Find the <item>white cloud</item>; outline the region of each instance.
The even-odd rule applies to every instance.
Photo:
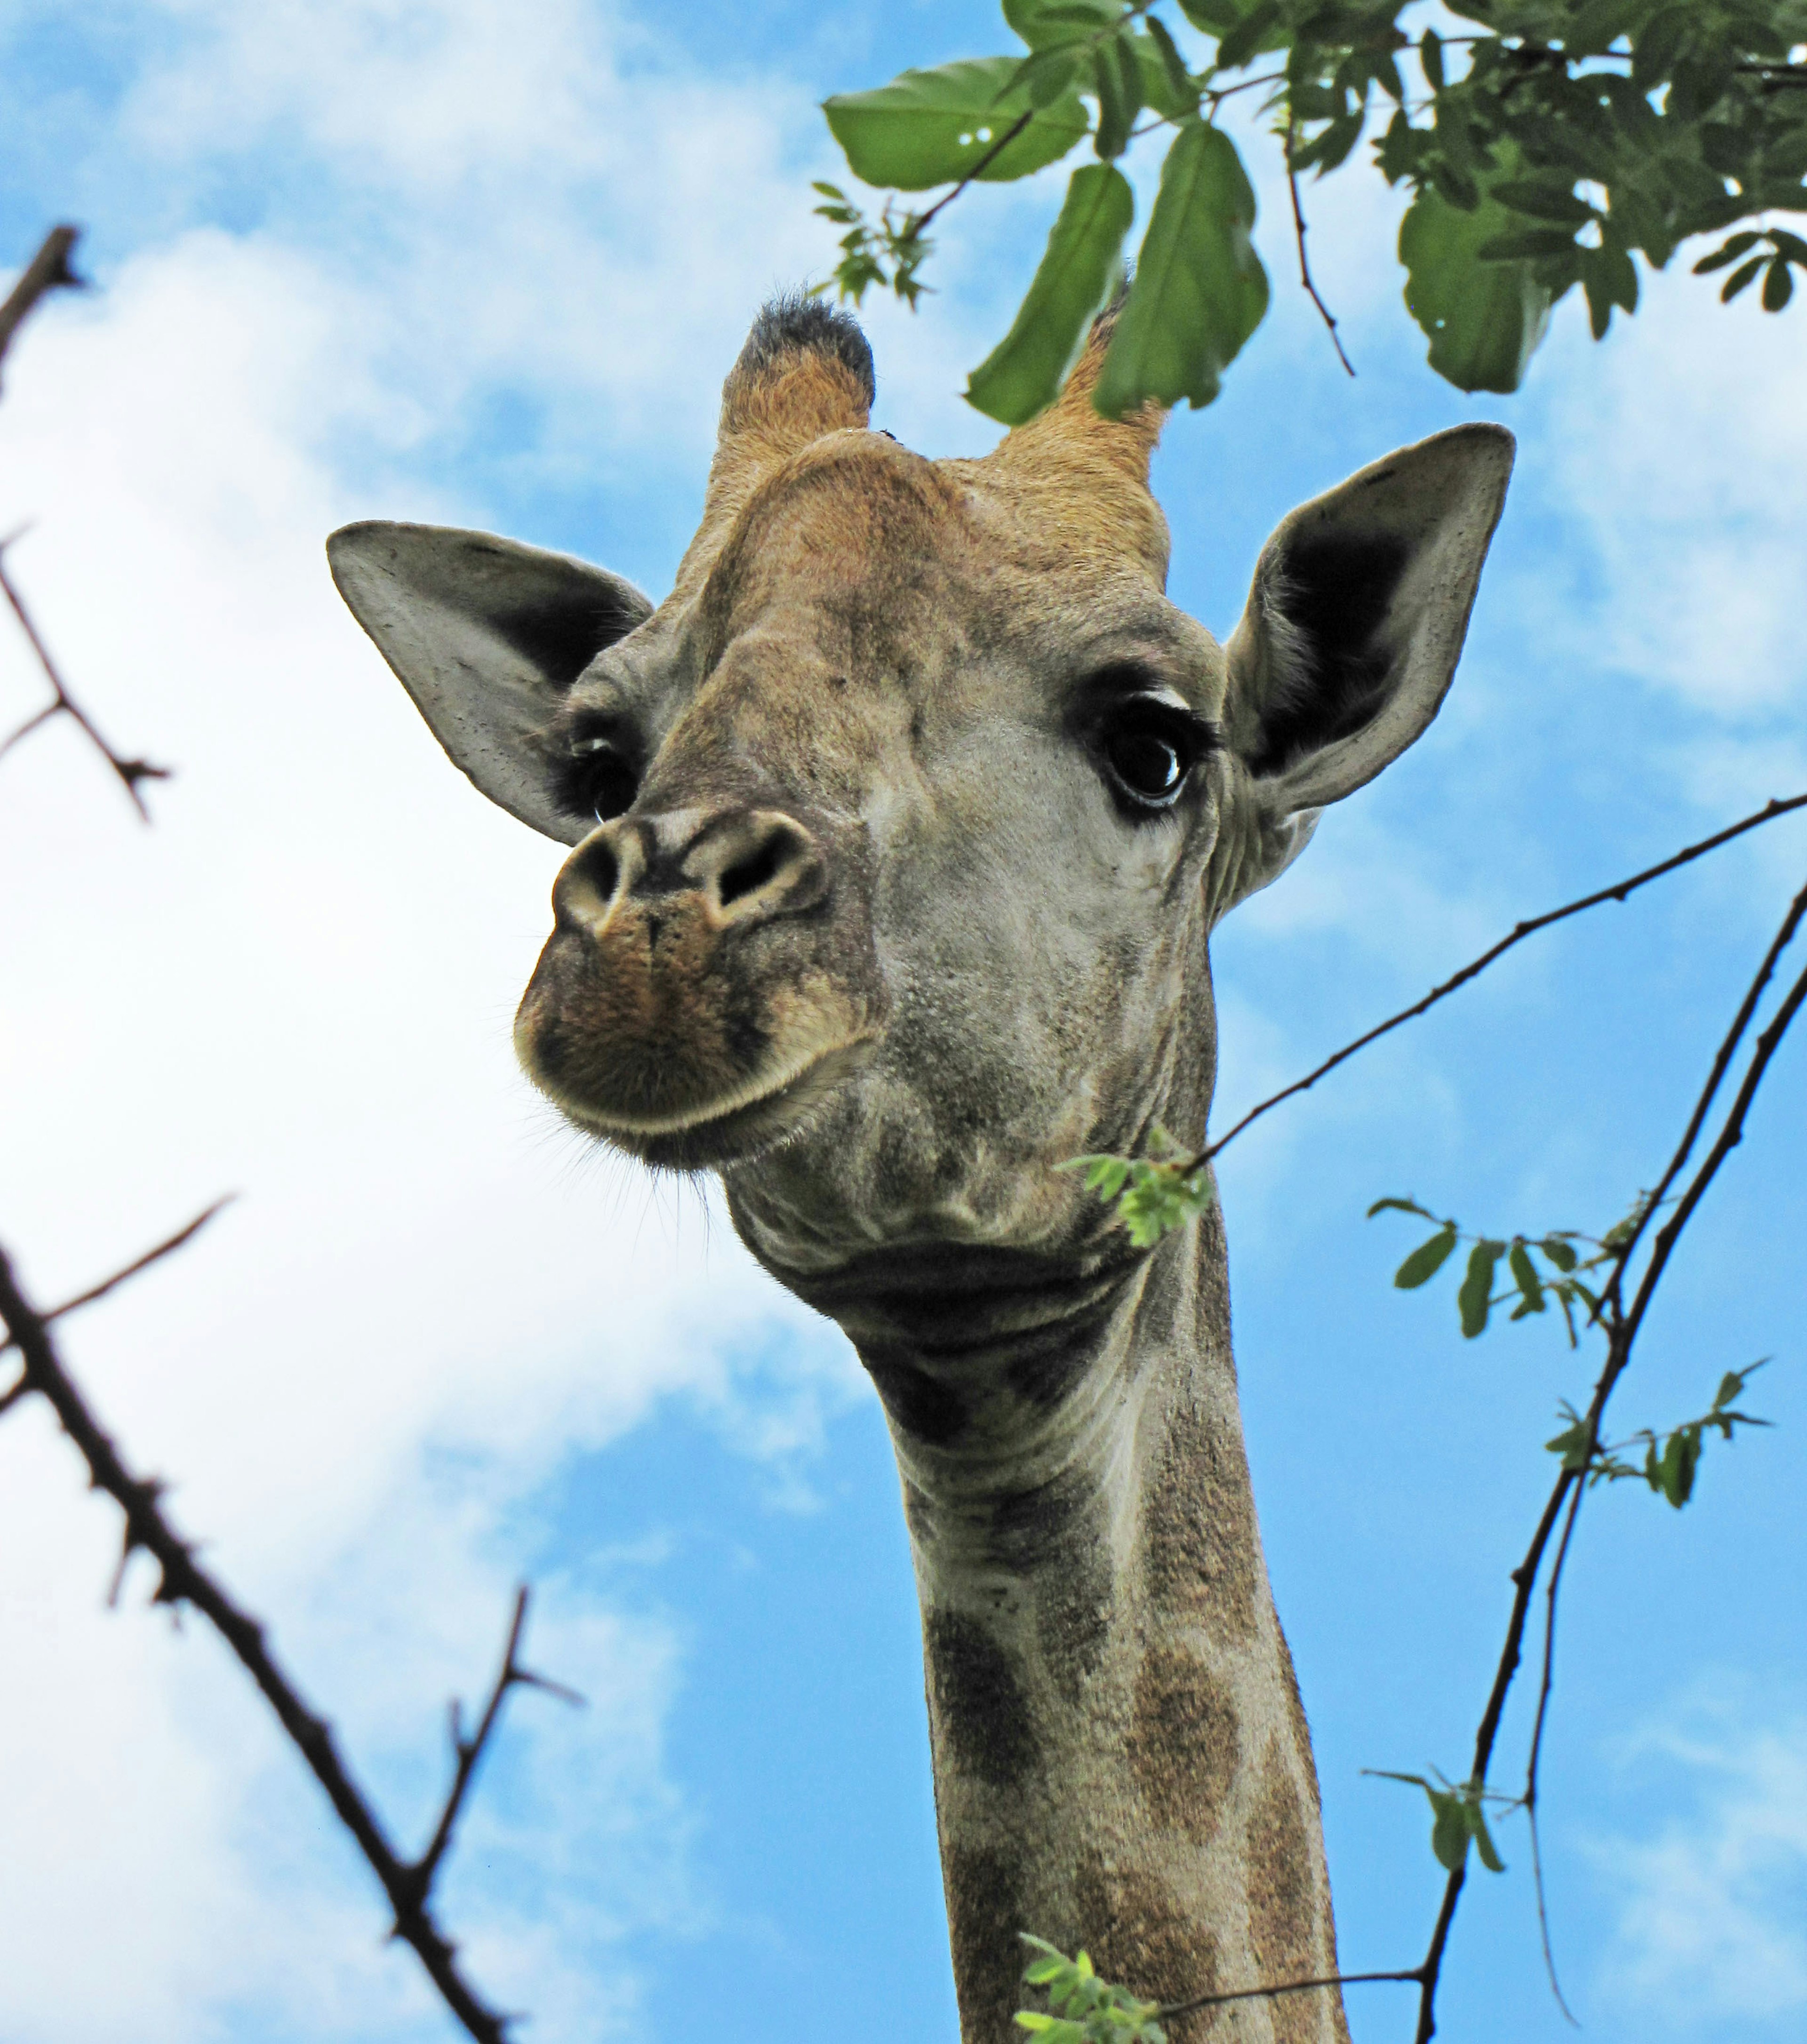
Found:
[[[1536,367],[1551,379],[1549,453],[1559,467],[1555,498],[1571,517],[1599,578],[1596,601],[1585,607],[1595,658],[1604,633],[1612,662],[1720,720],[1767,720],[1797,711],[1807,687],[1807,654],[1799,630],[1805,591],[1799,536],[1807,521],[1807,401],[1800,379],[1798,321],[1761,313],[1750,294],[1728,309],[1679,257],[1671,273],[1645,279],[1643,306],[1634,320],[1617,322],[1601,359],[1573,323]]]
[[[245,1197],[201,1243],[67,1327],[68,1353],[136,1465],[177,1479],[175,1512],[252,1604],[413,1836],[440,1785],[440,1700],[487,1678],[517,1562],[502,1536],[562,1466],[679,1395],[769,1471],[775,1502],[802,1505],[827,1416],[867,1392],[844,1344],[757,1273],[709,1200],[597,1161],[557,1129],[513,1070],[507,1021],[540,940],[558,851],[485,805],[449,768],[330,588],[320,543],[333,524],[379,507],[458,516],[420,452],[500,378],[550,394],[539,460],[556,465],[562,417],[593,455],[672,439],[677,470],[701,472],[717,381],[751,303],[818,254],[786,158],[802,102],[782,82],[712,86],[594,13],[446,5],[183,9],[184,43],[140,83],[111,140],[113,175],[178,180],[210,148],[290,151],[289,167],[374,192],[383,235],[187,229],[141,248],[90,299],[50,307],[8,360],[0,521],[37,521],[11,561],[75,686],[114,740],[178,766],[147,832],[71,729],[49,729],[8,759],[0,824],[0,1136],[6,1242],[39,1298],[72,1291],[229,1189]],[[0,1686],[0,1911],[8,1920],[6,2042],[439,2034],[407,1961],[379,1946],[377,1905],[239,1677],[190,1627],[100,1608],[117,1528],[49,1427],[27,1411],[0,1427],[0,1589],[13,1680]],[[450,1904],[485,1984],[572,2038],[630,2020],[632,1973],[596,1992],[632,1929],[707,1911],[684,1873],[682,1801],[663,1773],[659,1729],[682,1659],[666,1629],[613,1612],[587,1578],[548,1583],[533,1658],[593,1697],[580,1718],[529,1697],[512,1719],[506,1797],[479,1801]],[[42,686],[11,637],[0,634],[0,718],[26,714]],[[625,188],[612,210],[594,205],[596,179]],[[375,470],[402,503],[371,504]]]
[[[1659,1783],[1667,1806],[1686,1808],[1652,1829],[1595,1843],[1590,1853],[1597,1878],[1612,1899],[1616,1927],[1597,1983],[1601,1995],[1678,2034],[1728,2020],[1770,2023],[1807,2013],[1807,1716],[1733,1710],[1701,1694],[1667,1723],[1650,1727],[1628,1746],[1623,1761],[1646,1785]]]

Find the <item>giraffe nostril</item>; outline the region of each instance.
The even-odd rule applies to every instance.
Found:
[[[610,842],[598,836],[582,853],[580,865],[582,876],[604,903],[612,901],[619,882],[620,870],[619,859]]]
[[[718,885],[718,898],[723,908],[767,885],[779,873],[786,847],[780,836],[775,832],[748,855],[722,873]]]

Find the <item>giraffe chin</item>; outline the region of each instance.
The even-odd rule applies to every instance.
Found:
[[[575,1126],[655,1168],[693,1172],[744,1162],[798,1137],[841,1087],[869,1062],[875,1048],[875,1037],[866,1035],[821,1050],[790,1072],[778,1074],[765,1085],[742,1086],[724,1101],[700,1103],[692,1110],[648,1118],[619,1116],[602,1105],[573,1098],[533,1074],[536,1083]]]

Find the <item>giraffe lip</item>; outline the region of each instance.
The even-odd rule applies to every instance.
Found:
[[[693,1112],[643,1119],[613,1116],[587,1104],[559,1100],[562,1110],[580,1126],[653,1166],[679,1170],[702,1169],[744,1160],[795,1134],[809,1114],[871,1058],[876,1039],[868,1033],[823,1047],[749,1097],[732,1098],[726,1105],[707,1105]]]

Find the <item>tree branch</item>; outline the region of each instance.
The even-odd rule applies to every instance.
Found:
[[[53,227],[0,306],[0,361],[3,359],[21,326],[44,296],[55,289],[85,289],[87,282],[74,271],[70,260],[80,231],[68,224]]]
[[[1623,901],[1631,893],[1783,814],[1807,807],[1807,792],[1791,797],[1771,800],[1764,808],[1706,839],[1687,847],[1653,866],[1544,914],[1518,923],[1511,932],[1409,1008],[1398,1012],[1335,1052],[1305,1077],[1265,1099],[1248,1112],[1222,1137],[1207,1143],[1181,1170],[1186,1176],[1209,1162],[1257,1120],[1284,1101],[1307,1090],[1358,1052],[1409,1020],[1416,1018],[1471,980],[1529,936],[1607,901]]]
[[[0,544],[0,589],[13,610],[53,690],[53,701],[15,729],[0,745],[0,758],[29,734],[59,713],[67,714],[84,732],[119,778],[144,822],[151,820],[138,785],[144,780],[169,778],[169,770],[140,759],[125,759],[113,751],[67,689],[5,567],[5,551],[21,535],[16,532]]]
[[[1617,1303],[1624,1270],[1637,1243],[1635,1235],[1620,1247],[1603,1301],[1608,1354],[1586,1414],[1585,1455],[1576,1467],[1564,1466],[1552,1489],[1524,1559],[1512,1573],[1517,1590],[1490,1700],[1477,1733],[1472,1783],[1484,1783],[1507,1694],[1518,1666],[1530,1598],[1555,1522],[1572,1489],[1569,1519],[1551,1566],[1544,1675],[1533,1736],[1527,1801],[1534,1808],[1536,1780],[1548,1700],[1556,1599],[1588,1466],[1595,1453],[1607,1404],[1631,1361],[1633,1346],[1675,1246],[1724,1162],[1740,1141],[1751,1106],[1778,1047],[1807,999],[1807,969],[1803,970],[1755,1043],[1750,1062],[1714,1143],[1656,1237],[1630,1308],[1621,1313]],[[1717,1053],[1663,1186],[1677,1177],[1779,959],[1807,912],[1807,886],[1794,897]],[[1466,1863],[1451,1872],[1424,1966],[1416,2044],[1427,2044],[1435,2033],[1435,1997],[1448,1933],[1465,1881]],[[1767,812],[1740,828],[1767,819]]]
[[[1229,1992],[1212,1992],[1157,2007],[1155,2019],[1163,2020],[1203,2008],[1259,1999],[1271,2000],[1299,1992],[1360,1984],[1385,1982],[1418,1982],[1421,1977],[1421,1967],[1408,1969],[1337,1974]]]
[[[1285,153],[1288,185],[1294,220],[1301,286],[1323,319],[1340,361],[1351,378],[1357,373],[1343,345],[1338,331],[1338,322],[1321,297],[1310,274],[1306,248],[1307,228],[1293,159],[1293,131],[1288,130]]]
[[[97,1301],[160,1260],[183,1247],[238,1196],[229,1193],[216,1201],[179,1230],[106,1279],[40,1315],[47,1325]],[[16,1346],[16,1337],[9,1335],[0,1342],[0,1354]]]
[[[153,1600],[175,1606],[187,1603],[207,1619],[254,1680],[381,1884],[394,1911],[393,1935],[412,1946],[448,2008],[477,2044],[506,2044],[509,2019],[489,2008],[464,1978],[452,1944],[440,1931],[428,1906],[429,1892],[505,1692],[518,1682],[553,1687],[520,1668],[515,1657],[525,1617],[526,1593],[519,1593],[503,1669],[476,1738],[459,1745],[459,1772],[427,1854],[413,1864],[401,1858],[340,1757],[329,1724],[314,1713],[269,1652],[261,1623],[234,1604],[162,1514],[160,1483],[133,1476],[60,1363],[45,1316],[32,1307],[19,1290],[4,1250],[0,1248],[0,1316],[23,1361],[23,1376],[3,1402],[10,1404],[27,1392],[44,1396],[88,1466],[91,1484],[112,1497],[125,1513],[121,1564],[140,1548],[156,1558],[162,1575]],[[163,1247],[162,1254],[191,1236],[198,1222]]]

